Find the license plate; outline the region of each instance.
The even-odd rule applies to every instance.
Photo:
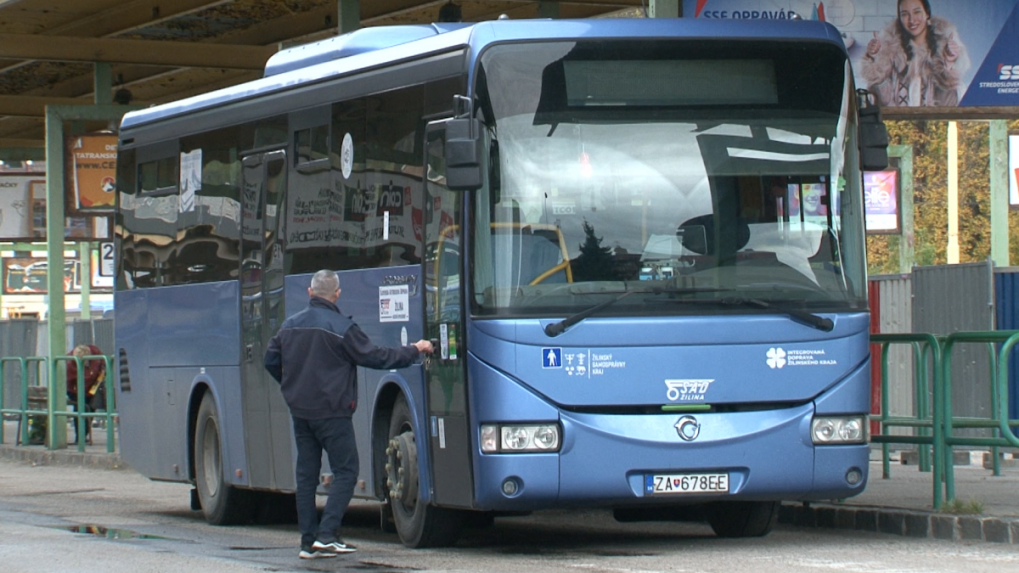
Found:
[[[684,474],[647,475],[645,481],[645,492],[650,495],[671,494],[706,493],[729,493],[729,475],[725,473],[682,473]]]

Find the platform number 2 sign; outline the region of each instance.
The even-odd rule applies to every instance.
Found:
[[[114,243],[109,242],[100,244],[99,276],[110,277],[114,276],[115,270],[115,247]]]

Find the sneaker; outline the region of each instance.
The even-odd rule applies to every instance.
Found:
[[[325,552],[334,555],[356,552],[356,547],[352,545],[344,543],[341,539],[330,543],[324,543],[316,540],[312,545],[312,549],[319,552]]]
[[[337,556],[338,554],[333,552],[319,551],[310,546],[302,546],[302,547],[299,553],[299,558],[304,559],[332,558]]]

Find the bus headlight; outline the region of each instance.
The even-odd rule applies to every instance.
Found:
[[[560,444],[560,429],[557,423],[549,424],[486,424],[481,426],[481,448],[484,453],[551,452],[558,451]]]
[[[814,444],[830,445],[839,444],[861,444],[866,442],[866,427],[862,415],[853,417],[817,417],[813,419],[811,426],[812,440]]]

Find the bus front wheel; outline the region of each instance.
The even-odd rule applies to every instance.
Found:
[[[208,523],[215,525],[232,525],[242,523],[250,519],[252,505],[248,498],[248,492],[240,490],[226,483],[224,476],[221,442],[221,427],[212,393],[207,393],[202,400],[197,417],[194,446],[196,487],[201,508]]]
[[[420,478],[418,470],[417,444],[409,407],[404,396],[400,396],[395,403],[390,424],[386,455],[386,494],[396,531],[404,545],[414,548],[449,546],[459,538],[461,524],[460,513],[454,510],[432,506],[420,499]]]
[[[708,510],[708,522],[717,536],[731,538],[760,537],[768,534],[777,520],[779,509],[781,502],[777,501],[735,501],[714,503]]]

